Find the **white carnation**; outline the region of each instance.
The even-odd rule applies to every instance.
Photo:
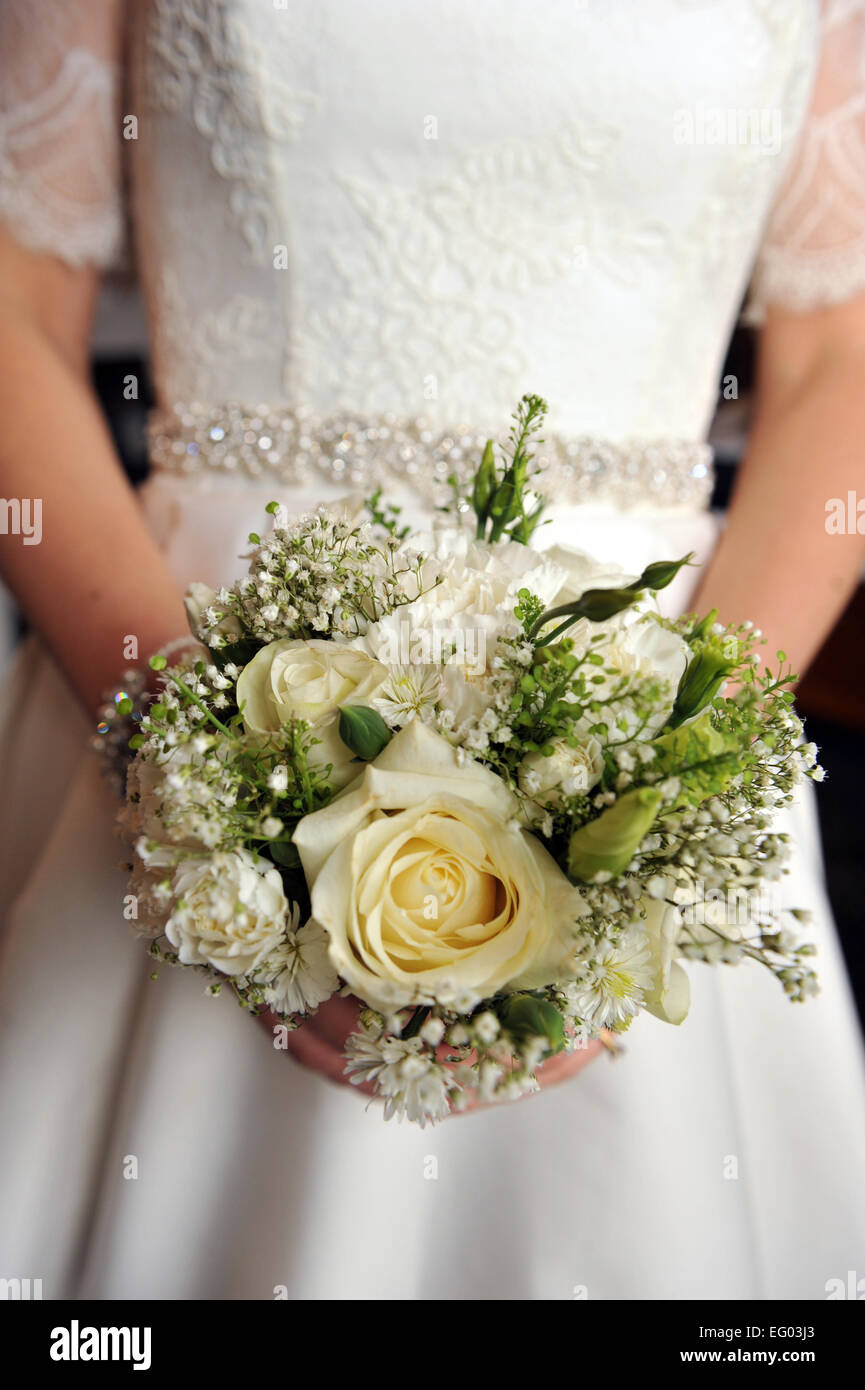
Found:
[[[184,859],[175,870],[172,886],[174,904],[165,924],[165,934],[184,965],[208,965],[229,976],[247,975],[277,946],[285,931],[288,908],[279,871],[265,860],[257,860],[244,848]]]

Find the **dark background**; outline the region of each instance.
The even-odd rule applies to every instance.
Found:
[[[799,689],[798,705],[807,722],[809,736],[819,745],[827,777],[817,791],[829,892],[856,995],[861,1020],[865,1023],[865,914],[862,907],[865,860],[865,587],[862,583]],[[152,403],[146,362],[137,356],[100,354],[93,363],[94,381],[124,464],[133,481],[140,482],[147,473],[145,429],[147,411]],[[722,375],[737,378],[739,395],[737,401],[720,400],[711,439],[715,447],[717,475],[713,507],[723,510],[727,504],[745,441],[754,373],[754,332],[743,327],[735,332]],[[123,378],[132,373],[139,379],[138,402],[123,399]]]

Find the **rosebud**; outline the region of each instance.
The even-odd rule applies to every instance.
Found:
[[[568,854],[568,870],[571,877],[586,882],[592,881],[599,872],[616,877],[626,869],[640,843],[650,830],[662,800],[661,792],[653,787],[636,787],[623,794],[598,817],[579,828],[571,836]]]
[[[370,707],[359,705],[347,705],[340,708],[338,728],[339,735],[343,743],[359,758],[366,762],[374,760],[392,738],[391,732],[379,713]]]

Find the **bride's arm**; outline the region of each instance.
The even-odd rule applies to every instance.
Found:
[[[865,557],[865,534],[827,530],[827,504],[833,499],[865,499],[865,294],[837,306],[796,314],[774,306],[769,309],[759,345],[757,407],[746,460],[741,468],[725,531],[692,605],[701,611],[716,605],[722,620],[748,615],[766,634],[765,660],[771,664],[779,647],[787,653],[795,671],[803,673],[833,626],[856,585]],[[865,506],[858,526],[865,532]]]
[[[41,632],[86,706],[94,710],[104,689],[117,681],[124,666],[124,638],[137,638],[141,664],[159,646],[187,629],[182,599],[167,566],[145,524],[133,492],[122,471],[89,381],[88,356],[90,325],[98,275],[92,268],[76,268],[20,246],[0,225],[0,497],[4,502],[40,499],[42,542],[30,545],[14,534],[0,535],[0,572],[34,626]]]

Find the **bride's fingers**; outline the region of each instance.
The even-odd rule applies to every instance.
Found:
[[[361,1006],[356,999],[334,995],[321,1005],[305,1027],[310,1026],[319,1038],[336,1048],[342,1050],[349,1035],[357,1030],[359,1014]]]
[[[375,1090],[369,1083],[355,1084],[345,1072],[344,1046],[347,1035],[356,1028],[359,1006],[355,1000],[332,997],[305,1023],[286,1035],[283,1046],[299,1064],[342,1086],[349,1086],[371,1097]],[[268,1011],[261,1015],[263,1024],[270,1033],[281,1023],[277,1016]]]
[[[345,1044],[347,1036],[357,1028],[360,1003],[352,997],[331,996],[313,1016],[285,1038],[285,1047],[298,1063],[343,1086],[352,1084],[345,1072]],[[536,1073],[539,1086],[543,1090],[574,1077],[604,1048],[601,1042],[594,1041],[572,1053],[560,1053],[540,1065]],[[266,1013],[262,1020],[271,1033],[279,1021],[275,1015]],[[458,1114],[486,1107],[473,1098]],[[445,1062],[451,1051],[445,1043],[436,1048],[440,1060]],[[368,1082],[355,1088],[368,1096],[374,1096],[374,1087]]]

